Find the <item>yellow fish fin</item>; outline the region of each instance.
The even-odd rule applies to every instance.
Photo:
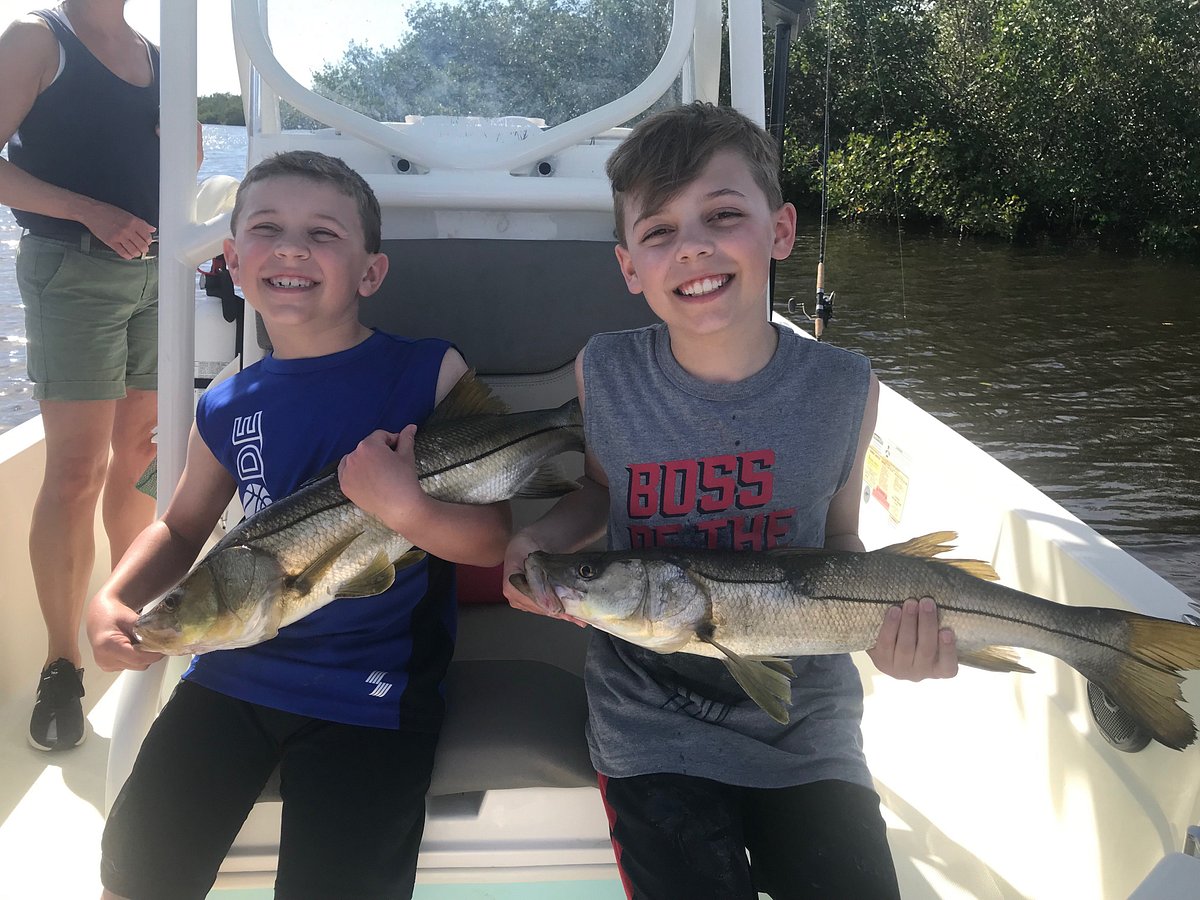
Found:
[[[508,406],[494,394],[488,386],[477,378],[473,368],[465,373],[450,391],[434,409],[424,424],[453,420],[475,415],[501,415],[509,412]]]
[[[982,580],[993,581],[1000,580],[991,564],[981,560],[965,559],[936,559],[937,555],[954,549],[954,543],[958,536],[955,531],[939,531],[914,538],[904,542],[883,547],[875,552],[907,556],[924,559],[928,559],[954,567]]]
[[[374,558],[366,569],[344,584],[335,593],[336,598],[358,598],[378,595],[392,586],[395,579],[395,568],[391,560],[384,554],[380,553]]]
[[[395,571],[400,571],[410,566],[417,564],[427,556],[426,552],[414,546],[392,562]]]
[[[941,553],[954,549],[953,541],[957,540],[957,532],[948,530],[935,532],[913,538],[907,541],[883,547],[874,552],[902,555],[920,558],[931,558]]]
[[[937,559],[936,562],[951,566],[983,580],[990,581],[999,581],[999,576],[989,562],[980,560],[968,559]]]
[[[783,667],[791,668],[786,660],[771,658],[744,658],[711,638],[697,635],[699,639],[711,644],[725,655],[723,661],[733,677],[751,699],[778,723],[787,725],[789,718],[788,707],[791,697],[791,686],[789,676],[783,672]]]
[[[991,646],[971,651],[959,651],[958,660],[962,664],[989,671],[998,672],[1011,672],[1032,673],[1033,671],[1019,662],[1017,655],[1013,649],[1008,647]]]
[[[324,575],[337,559],[363,532],[359,531],[337,542],[323,552],[302,571],[291,580],[295,589],[302,593],[310,592],[313,587]]]

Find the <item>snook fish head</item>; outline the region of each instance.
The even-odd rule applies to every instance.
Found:
[[[248,645],[256,642],[265,628],[273,632],[278,623],[282,573],[275,556],[244,546],[236,546],[215,551],[207,557],[157,604],[139,617],[134,630],[142,645],[151,650],[169,654],[201,653],[216,646],[227,647]]]
[[[632,643],[663,653],[674,652],[689,642],[709,619],[710,605],[707,595],[683,566],[662,558],[615,557],[604,553],[565,554],[559,555],[535,552],[525,561],[525,573],[533,598],[553,593],[565,613]]]

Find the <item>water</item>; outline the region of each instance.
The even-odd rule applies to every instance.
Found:
[[[980,447],[1194,598],[1200,598],[1200,424],[1195,397],[1200,388],[1200,266],[1056,249],[1015,248],[1001,243],[959,242],[951,238],[904,235],[902,270],[896,230],[837,228],[828,236],[825,288],[836,290],[836,316],[827,337],[834,343],[869,355],[881,379]],[[776,298],[793,296],[813,307],[818,232],[808,225],[778,275]]]
[[[1200,386],[1200,266],[1071,251],[1018,248],[1002,245],[905,234],[902,255],[895,231],[835,227],[828,240],[826,286],[837,291],[837,315],[828,336],[831,342],[869,355],[881,379],[988,452],[1194,598],[1200,598],[1200,424],[1195,398]],[[25,377],[24,325],[12,265],[19,231],[6,208],[0,211],[0,432],[37,414]],[[803,226],[793,256],[779,267],[777,296],[812,303],[817,242],[816,226]],[[205,162],[199,175],[242,175],[245,161],[245,131],[229,126],[204,126]]]
[[[31,386],[26,377],[26,358],[24,316],[15,277],[15,257],[21,230],[7,207],[0,207],[0,433],[38,414],[37,402],[32,398]],[[200,180],[219,173],[241,178],[245,168],[246,141],[244,129],[230,126],[207,126],[203,127],[205,160],[198,174]]]

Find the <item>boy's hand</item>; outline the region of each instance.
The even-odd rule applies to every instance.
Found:
[[[103,594],[97,594],[90,603],[87,612],[87,633],[97,665],[104,671],[144,670],[162,658],[163,654],[141,648],[134,640],[134,627],[139,616],[138,612],[118,601]]]
[[[402,524],[407,512],[428,498],[418,481],[414,453],[415,425],[409,425],[399,433],[377,430],[361,441],[356,449],[342,459],[338,468],[339,483],[344,494],[361,509],[379,518],[403,534],[403,528],[396,528],[397,523]]]
[[[504,596],[514,608],[533,613],[563,619],[585,628],[587,623],[566,614],[553,590],[541,580],[535,579],[526,581],[533,597],[526,595],[511,582],[511,575],[526,576],[524,562],[530,553],[544,549],[525,533],[517,533],[508,544],[503,565],[502,587]]]
[[[948,628],[939,628],[937,610],[933,598],[925,597],[918,600],[912,597],[905,601],[903,608],[893,607],[889,609],[875,646],[866,652],[875,665],[883,673],[902,680],[919,681],[929,678],[947,678],[955,676],[958,670],[958,660],[954,632]]]

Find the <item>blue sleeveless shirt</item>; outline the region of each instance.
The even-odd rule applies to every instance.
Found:
[[[376,597],[339,599],[281,630],[275,638],[251,647],[214,651],[196,657],[184,678],[227,695],[285,711],[341,723],[418,731],[437,731],[444,711],[441,686],[453,649],[457,613],[452,564],[429,558],[398,573],[394,586]],[[201,438],[235,479],[247,515],[280,499],[354,449],[360,440],[377,428],[398,432],[410,423],[422,423],[433,410],[440,364],[451,344],[440,340],[409,340],[375,331],[367,340],[350,349],[322,357],[284,360],[269,356],[205,393],[200,399],[196,421]]]
[[[42,181],[115,206],[157,226],[159,209],[159,62],[159,50],[142,37],[149,51],[153,74],[151,82],[142,88],[124,81],[100,62],[72,31],[60,8],[34,12],[50,26],[66,58],[58,77],[37,98],[7,146],[10,162]],[[37,235],[72,239],[87,231],[81,223],[13,209],[17,222]]]

